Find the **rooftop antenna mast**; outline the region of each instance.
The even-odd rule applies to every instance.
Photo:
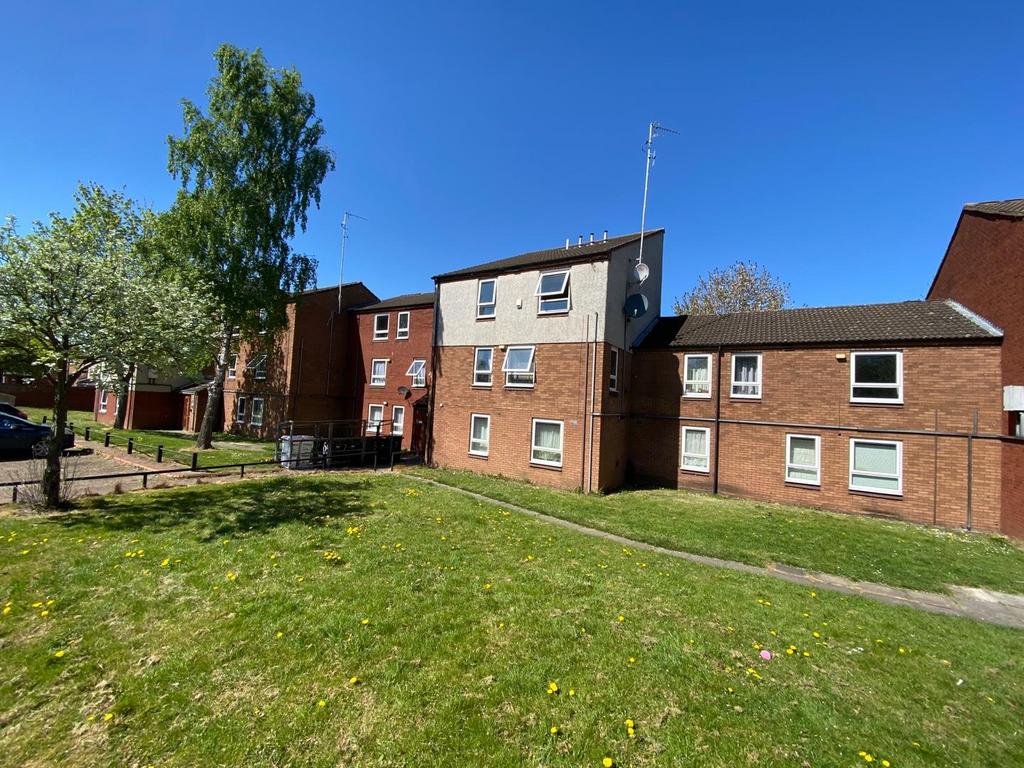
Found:
[[[365,217],[346,211],[343,215],[341,226],[341,253],[339,271],[338,302],[338,313],[342,313],[342,291],[346,244],[348,237],[348,227],[350,217],[359,219],[365,221],[369,221]]]
[[[662,132],[679,135],[679,131],[661,125],[652,121],[649,125],[649,132],[645,147],[646,156],[643,200],[641,222],[641,228],[638,264],[643,264],[643,250],[645,231],[645,223],[650,171],[655,162],[656,154],[654,147],[654,139]]]

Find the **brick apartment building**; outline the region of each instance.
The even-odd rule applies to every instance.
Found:
[[[989,319],[1003,331],[1001,373],[1003,420],[1000,431],[1010,438],[1024,438],[1024,198],[969,204],[964,206],[946,252],[928,293],[928,299],[954,299]],[[1003,531],[1024,538],[1024,439],[1003,439],[1002,444],[1002,505],[1004,517]]]
[[[1001,332],[955,302],[912,301],[901,303],[662,318],[633,354],[631,459],[636,477],[661,484],[799,505],[891,517],[920,523],[994,531],[1000,528],[1000,457],[1001,395],[998,388]]]
[[[350,310],[376,302],[378,298],[359,281],[342,285],[340,293],[337,286],[298,293],[287,309],[287,326],[276,334],[263,334],[254,339],[242,341],[229,364],[223,395],[223,430],[258,437],[275,438],[278,423],[283,421],[314,422],[358,418],[361,406],[358,365],[358,339]]]
[[[366,430],[375,432],[380,427],[381,433],[402,436],[402,449],[421,455],[425,452],[429,409],[429,389],[432,382],[432,348],[434,328],[434,292],[398,296],[363,307],[354,311],[358,343],[358,355],[355,365],[359,377],[357,384],[361,391],[361,415],[367,421]]]
[[[124,413],[124,429],[181,429],[181,411],[184,398],[182,389],[195,383],[187,378],[162,376],[155,370],[146,366],[138,366],[128,387]],[[114,425],[118,403],[118,395],[97,385],[92,406],[94,419],[102,424]]]
[[[632,274],[640,252],[640,233],[531,252],[435,276],[438,298],[434,357],[435,383],[431,450],[427,459],[441,465],[522,478],[561,488],[595,490],[617,487],[624,481],[628,460],[628,406],[624,385],[629,373],[629,351],[638,335],[660,314],[663,229],[645,234],[643,256],[650,273],[642,287]],[[629,296],[642,292],[648,297],[647,310],[629,319],[623,308]]]

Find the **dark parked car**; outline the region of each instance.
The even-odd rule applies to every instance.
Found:
[[[51,434],[51,427],[47,425],[36,424],[28,420],[19,418],[5,413],[0,413],[0,451],[14,453],[29,453],[36,457],[44,457],[47,453],[47,440]],[[74,443],[74,433],[67,429],[62,446],[69,449]]]
[[[28,415],[11,404],[4,403],[0,403],[0,415],[9,415],[17,417],[24,420],[29,420]]]

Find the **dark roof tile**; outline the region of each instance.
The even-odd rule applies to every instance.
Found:
[[[355,311],[362,312],[377,311],[381,310],[410,307],[417,307],[433,305],[434,301],[434,292],[423,292],[425,293],[406,294],[382,300],[376,303],[360,307]]]
[[[1007,200],[971,203],[965,205],[963,210],[981,213],[1024,218],[1024,199],[1009,199]]]
[[[954,302],[936,301],[910,301],[899,303],[792,309],[732,313],[721,315],[692,315],[660,318],[640,344],[643,348],[677,347],[690,348],[779,346],[875,342],[976,340],[997,339],[1002,336],[1001,331]]]

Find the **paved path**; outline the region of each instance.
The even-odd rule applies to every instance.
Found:
[[[708,566],[759,576],[766,576],[817,589],[829,590],[929,612],[957,616],[1009,627],[1024,629],[1024,597],[975,588],[950,586],[951,594],[926,592],[868,582],[861,582],[830,574],[811,571],[798,567],[776,564],[763,567],[661,547],[592,528],[430,479],[407,473],[405,477],[446,489],[580,533],[613,542],[619,545],[660,554]]]

